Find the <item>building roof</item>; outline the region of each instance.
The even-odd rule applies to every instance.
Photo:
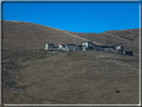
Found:
[[[67,44],[65,45],[70,45],[75,46],[77,44]]]
[[[102,45],[95,45],[95,47],[99,47],[106,48],[114,48],[114,46]]]
[[[64,48],[65,44],[64,44],[59,44],[62,45]]]
[[[81,47],[83,45],[76,45]]]

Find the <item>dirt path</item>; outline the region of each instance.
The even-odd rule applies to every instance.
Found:
[[[62,31],[63,32],[69,36],[75,37],[76,38],[81,39],[85,41],[90,41],[90,40],[80,37],[76,35],[71,34],[68,32],[58,29],[56,29]],[[94,43],[98,45],[104,45],[95,41],[91,41]]]

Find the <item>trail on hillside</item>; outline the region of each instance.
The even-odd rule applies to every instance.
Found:
[[[59,31],[61,31],[68,35],[69,36],[70,36],[81,39],[85,41],[90,41],[90,40],[80,37],[76,35],[71,34],[68,32],[61,30]],[[98,45],[104,45],[95,41],[91,41],[94,43]],[[59,29],[58,28],[58,30],[59,30]]]

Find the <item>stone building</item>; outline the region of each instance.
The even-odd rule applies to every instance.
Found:
[[[49,49],[53,49],[54,48],[54,44],[50,43],[46,43],[45,48],[45,50]]]

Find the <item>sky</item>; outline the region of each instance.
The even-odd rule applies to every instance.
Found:
[[[139,3],[128,3],[130,2],[124,3],[102,3],[104,2],[98,3],[55,3],[57,2],[49,3],[48,2],[42,3],[35,3],[37,2],[29,3],[9,3],[5,2],[2,6],[3,7],[2,18],[3,20],[18,21],[22,21],[34,23],[59,29],[64,30],[75,32],[90,33],[99,33],[110,30],[119,30],[128,29],[139,28]]]

